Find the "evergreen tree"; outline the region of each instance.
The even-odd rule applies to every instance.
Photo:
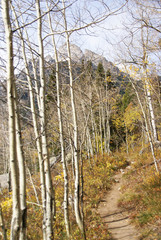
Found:
[[[105,71],[102,63],[100,62],[97,67],[96,74],[96,81],[98,85],[102,85],[103,81],[104,83],[105,77]]]

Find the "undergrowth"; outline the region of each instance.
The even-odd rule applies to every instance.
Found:
[[[131,219],[138,227],[141,234],[140,239],[151,240],[161,240],[161,174],[157,173],[155,169],[154,164],[150,165],[153,161],[150,152],[143,153],[142,155],[137,154],[138,151],[134,151],[130,156],[134,160],[132,168],[127,173],[124,177],[125,183],[122,189],[123,196],[121,197],[119,205],[124,208],[134,209],[131,213]],[[161,158],[159,151],[157,153],[157,159]]]
[[[122,188],[122,197],[120,200],[119,205],[123,208],[133,209],[130,212],[131,219],[137,226],[141,235],[140,239],[151,240],[161,240],[161,232],[160,228],[161,224],[161,175],[157,174],[153,165],[149,165],[152,161],[151,154],[146,152],[139,155],[139,151],[137,148],[132,150],[128,156],[122,151],[109,156],[105,155],[100,155],[92,159],[84,159],[83,163],[84,187],[83,195],[84,201],[84,215],[87,240],[99,239],[100,240],[113,240],[108,230],[108,227],[102,220],[97,211],[98,206],[105,193],[110,189],[113,183],[113,175],[121,168],[125,168],[131,161],[131,167],[124,176],[124,180],[125,184]],[[28,240],[35,240],[42,239],[42,211],[40,198],[40,189],[39,176],[33,176],[33,181],[37,191],[39,202],[36,199],[32,184],[28,178],[27,191],[27,197],[28,217],[27,232]],[[67,240],[63,214],[63,173],[61,164],[57,164],[57,174],[53,173],[53,179],[55,192],[56,206],[56,218],[54,226],[54,240]],[[10,238],[10,226],[12,210],[11,211],[12,206],[11,193],[4,189],[3,194],[0,194],[0,199],[7,231],[7,237]],[[69,206],[70,221],[72,240],[82,240],[81,235],[76,223],[73,206]],[[72,168],[73,167],[69,166],[69,172],[70,188],[69,195],[73,195],[74,187]],[[161,158],[160,154],[158,151],[157,159]]]
[[[97,208],[100,201],[107,190],[111,188],[112,182],[113,182],[112,177],[114,175],[115,171],[128,165],[128,163],[124,155],[115,154],[114,156],[100,155],[92,159],[84,159],[83,176],[84,174],[84,214],[86,234],[89,240],[95,239],[104,240],[112,240],[111,236],[107,229],[107,225],[103,223],[101,218],[97,212]],[[41,195],[39,178],[38,174],[31,177],[36,188],[38,199],[37,199],[34,191],[32,183],[28,175],[27,184],[27,206],[28,210],[27,215],[27,240],[37,240],[43,239],[42,234],[42,218]],[[57,164],[56,175],[53,171],[53,179],[55,192],[56,206],[56,219],[54,225],[54,240],[67,240],[66,234],[63,213],[63,173],[61,164]],[[6,190],[4,190],[0,197],[1,204],[4,216],[5,223],[7,231],[7,238],[10,239],[10,226],[12,211],[12,205],[11,194]],[[71,204],[69,208],[71,231],[72,236],[72,240],[79,240],[83,239],[77,226],[75,219],[73,206]],[[69,173],[69,185],[70,189],[69,191],[69,195],[73,195],[74,189],[74,184],[72,171],[72,167],[68,165]]]

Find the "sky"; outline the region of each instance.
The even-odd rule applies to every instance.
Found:
[[[71,42],[79,46],[83,50],[88,49],[99,54],[104,56],[107,60],[111,61],[121,67],[120,61],[121,57],[125,57],[123,45],[123,40],[128,34],[125,29],[125,24],[127,25],[130,23],[131,19],[130,15],[126,7],[124,7],[114,14],[110,16],[105,20],[97,25],[93,25],[87,29],[75,32],[71,34],[70,38]],[[76,21],[77,23],[77,27],[80,26],[79,20],[85,24],[89,23],[94,18],[98,18],[106,14],[113,12],[125,3],[125,0],[97,0],[78,0],[72,5],[66,9],[66,13],[68,24],[68,29],[72,29]],[[29,36],[35,50],[37,50],[38,41],[37,40],[37,23],[35,23],[28,27]],[[60,32],[64,28],[59,24],[62,24],[62,15],[58,13],[53,12],[52,20],[54,28]],[[53,50],[51,47],[51,37],[49,37],[44,41],[45,51],[45,55],[50,54],[53,58],[54,54]],[[65,38],[63,34],[56,37],[58,48],[65,43]],[[43,18],[44,32],[44,36],[49,33],[49,25],[46,21],[47,16]],[[28,14],[25,14],[26,21],[31,21],[30,18],[36,18],[34,6],[30,12],[31,16],[29,18]],[[28,5],[23,4],[23,2],[27,3],[26,0],[21,1],[19,0],[14,1],[27,9]],[[42,14],[46,9],[46,2],[41,0],[41,6]],[[3,52],[1,56],[5,57],[4,51],[3,53],[4,42],[0,40],[0,51]],[[18,56],[19,45],[15,45],[17,50],[15,51],[15,55]],[[66,2],[70,5],[75,0],[69,0]],[[156,60],[155,54],[150,58]],[[127,37],[126,40],[128,42],[130,38]],[[19,66],[23,65],[20,61]],[[3,31],[3,25],[0,30]],[[34,1],[29,0],[30,3]],[[78,15],[79,19],[75,17]],[[137,40],[135,44],[137,47]]]
[[[88,49],[99,54],[104,56],[110,61],[115,61],[116,57],[116,49],[118,46],[117,44],[120,40],[123,33],[123,22],[127,16],[127,12],[124,8],[112,15],[102,22],[96,25],[93,25],[87,29],[78,31],[73,33],[70,38],[71,42],[79,46],[83,50]],[[124,0],[115,0],[117,1],[110,0],[106,0],[105,3],[108,4],[108,9],[107,6],[102,5],[101,1],[85,0],[77,1],[77,4],[72,6],[72,8],[68,9],[66,13],[68,22],[68,27],[69,29],[73,27],[75,19],[73,20],[73,14],[80,16],[81,20],[85,23],[89,23],[93,18],[98,18],[104,15],[104,14],[108,14],[115,11],[115,10],[120,8],[125,2]],[[63,45],[65,38],[60,39],[60,37],[57,42],[59,46]],[[90,9],[92,17],[91,17],[88,12]],[[88,9],[88,11],[84,10],[84,11],[79,9]]]
[[[124,9],[109,17],[104,21],[96,25],[97,26],[93,25],[87,29],[76,32],[72,34],[70,38],[71,42],[79,46],[83,50],[88,49],[99,54],[104,56],[110,61],[115,61],[116,55],[116,50],[117,42],[122,31],[123,26],[122,25],[123,18],[125,18],[126,12]],[[113,12],[121,7],[125,1],[123,0],[103,0],[78,0],[72,5],[66,9],[66,13],[68,24],[68,28],[72,29],[74,25],[77,20],[74,16],[79,16],[84,25],[92,21],[92,18],[97,19],[105,14]],[[36,51],[37,39],[37,32],[36,28],[38,23],[35,23],[28,27],[28,33],[31,41],[35,46]],[[27,10],[25,14],[23,14],[25,23],[30,21],[36,17],[36,12],[33,6],[31,10]],[[17,15],[20,15],[18,7],[22,9],[27,9],[29,6],[26,0],[21,1],[17,0],[12,4],[15,4],[15,8],[17,12]],[[54,54],[49,43],[51,43],[51,38],[47,38],[44,42],[46,55],[50,54],[53,58]],[[57,38],[58,48],[65,42],[65,38],[58,36]],[[62,17],[58,14],[53,13],[54,21],[62,22]],[[42,14],[46,9],[46,1],[41,1],[41,6]],[[0,41],[0,48],[4,59],[5,55],[2,49],[5,45],[3,41]],[[15,43],[15,56],[18,56],[19,46]],[[44,35],[46,34],[46,30],[49,24],[44,22],[42,23],[47,25],[44,28]],[[67,2],[70,6],[70,3],[75,2],[72,0],[68,0]],[[29,0],[28,3],[32,4],[33,0]],[[19,62],[19,68],[21,68],[21,62]],[[22,21],[21,17],[19,17],[19,21],[23,22]],[[61,29],[61,26],[59,25],[58,29]],[[81,25],[78,22],[77,26]],[[55,15],[59,15],[56,18]],[[3,26],[1,28],[3,32]],[[15,32],[13,36],[16,36]],[[15,62],[17,63],[16,57]],[[106,4],[101,4],[104,2]],[[1,20],[2,26],[3,24]],[[26,10],[20,10],[25,11]]]

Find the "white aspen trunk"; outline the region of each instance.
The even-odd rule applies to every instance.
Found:
[[[52,26],[50,14],[48,14],[48,16],[50,28],[52,35],[52,40],[55,54],[56,72],[56,78],[57,96],[57,106],[59,125],[60,142],[61,146],[61,158],[63,167],[64,179],[64,217],[66,230],[68,239],[70,239],[70,226],[69,222],[68,201],[68,177],[67,166],[65,158],[65,154],[64,139],[64,134],[62,118],[61,103],[60,89],[59,66],[58,56],[55,40]],[[48,10],[49,12],[49,8],[47,3]]]
[[[150,116],[152,129],[153,133],[153,138],[154,142],[157,142],[158,141],[158,137],[156,128],[155,117],[153,108],[152,104],[151,93],[149,84],[147,78],[145,78],[145,85],[146,91],[147,101],[149,109]]]
[[[38,204],[40,205],[40,201],[39,200],[37,191],[33,181],[31,173],[29,168],[27,166],[26,168],[27,170],[29,175],[30,181],[34,191],[36,199]]]
[[[109,122],[110,115],[109,111],[107,111],[107,115],[106,128],[107,134],[106,132],[107,138],[107,150],[108,156],[110,153],[110,140],[111,136],[110,127],[110,120]]]
[[[104,118],[104,152],[107,153],[108,152],[107,149],[107,135],[106,122]]]
[[[110,141],[111,137],[110,124],[110,115],[111,113],[109,101],[109,94],[107,92],[107,88],[106,90],[106,100],[107,98],[106,111],[107,118],[106,125],[106,129],[107,143],[107,152],[109,156],[110,153]]]
[[[157,161],[155,155],[153,144],[152,139],[150,134],[147,120],[145,112],[140,99],[138,92],[133,82],[132,83],[132,79],[131,81],[132,85],[135,91],[139,104],[144,118],[146,130],[148,137],[150,145],[152,155],[154,162],[155,167],[157,172],[159,172]]]
[[[93,156],[94,156],[92,143],[90,133],[88,125],[87,127],[87,134],[89,147],[91,157],[93,158]]]
[[[92,106],[91,108],[91,120],[92,124],[93,138],[95,149],[96,154],[98,154],[98,139],[96,130],[96,126],[93,114]]]
[[[110,125],[110,109],[109,96],[109,92],[107,88],[108,86],[106,82],[106,101],[107,99],[106,108],[106,113],[107,117],[106,126],[106,138],[107,144],[106,143],[107,148],[107,152],[109,156],[110,153],[110,140],[111,136]],[[106,75],[105,78],[106,80]]]
[[[17,154],[19,169],[19,173],[20,191],[20,208],[21,212],[20,229],[20,233],[19,240],[25,240],[26,238],[27,219],[27,213],[26,194],[26,175],[25,160],[24,156],[22,140],[21,131],[20,121],[19,117],[19,113],[16,100],[17,97],[15,93],[15,99],[16,107],[15,105],[16,117],[16,132],[17,150]]]
[[[25,70],[28,83],[30,100],[30,104],[32,116],[34,129],[35,136],[37,149],[39,162],[40,172],[41,193],[41,194],[43,210],[43,229],[45,229],[45,225],[44,227],[45,221],[45,216],[46,208],[45,206],[46,202],[45,183],[44,165],[42,157],[42,152],[40,138],[38,130],[38,127],[36,113],[35,107],[33,90],[31,76],[30,78],[30,73],[28,67],[27,58],[26,56],[25,45],[21,30],[19,30],[19,34],[21,39],[22,48],[22,52],[25,65]],[[19,23],[17,19],[18,19],[14,10],[15,9],[13,9],[15,16],[17,27],[18,28],[20,28]],[[29,46],[30,44],[28,37],[27,30],[26,33]],[[34,69],[34,72],[36,72],[36,69]],[[38,105],[39,107],[39,104]]]
[[[6,39],[7,55],[7,98],[8,102],[9,122],[9,141],[10,163],[11,174],[12,190],[12,201],[13,199],[12,212],[11,232],[10,239],[13,240],[19,240],[20,220],[20,208],[19,187],[19,175],[17,158],[16,145],[16,128],[14,102],[14,86],[15,82],[14,76],[13,55],[13,45],[12,32],[9,13],[9,1],[7,0],[2,0],[2,11],[5,30]]]
[[[32,81],[30,77],[30,74],[28,69],[26,56],[24,53],[25,66],[26,74],[28,82],[29,92],[30,100],[30,104],[32,116],[33,122],[34,132],[36,141],[36,145],[37,149],[39,163],[40,173],[41,192],[42,205],[43,209],[43,229],[45,229],[46,210],[46,197],[45,180],[44,163],[42,155],[42,150],[40,136],[38,129],[38,126],[36,113],[34,99],[33,89],[32,85]]]
[[[40,97],[39,92],[38,81],[36,69],[35,61],[33,56],[33,52],[32,54],[32,60],[33,72],[34,76],[35,88],[36,98],[38,106],[39,111],[40,109]]]
[[[68,179],[67,166],[65,158],[65,150],[64,146],[63,131],[62,115],[61,112],[61,102],[60,95],[59,82],[59,78],[58,74],[59,74],[58,60],[57,56],[55,56],[56,62],[56,75],[57,93],[57,108],[58,112],[59,126],[60,139],[61,149],[61,157],[63,166],[64,180],[64,214],[66,230],[68,239],[70,239],[70,228],[69,221],[68,204]]]
[[[102,131],[102,123],[101,110],[101,106],[99,101],[99,125],[100,137],[101,151],[102,155],[103,153],[103,144]]]
[[[21,217],[20,234],[19,239],[21,240],[25,240],[26,238],[27,219],[27,213],[26,194],[26,171],[24,154],[23,149],[22,139],[21,132],[21,128],[19,116],[19,110],[17,104],[17,99],[16,86],[14,86],[14,91],[15,105],[15,109],[16,127],[16,132],[17,150],[17,154],[19,169],[19,182],[21,183],[20,186],[20,203]],[[15,19],[17,20],[17,17],[13,7],[12,8],[15,15]],[[18,23],[17,26],[19,27]],[[22,35],[21,38],[22,40]]]
[[[39,92],[38,81],[36,69],[36,66],[34,57],[33,52],[30,41],[29,40],[28,34],[26,29],[25,27],[25,31],[27,39],[27,40],[31,55],[32,62],[33,72],[34,78],[35,88],[36,98],[38,106],[38,110],[40,110],[40,99]],[[34,89],[33,88],[31,79],[30,75],[26,75],[29,76],[28,82],[30,86],[31,84],[32,90],[32,94],[33,92],[34,93]],[[30,71],[28,69],[28,65],[25,64],[25,69],[27,65],[27,67],[26,71]],[[34,102],[34,98],[35,100],[34,94],[33,95],[33,104]],[[30,79],[31,83],[30,85],[29,81]],[[36,115],[36,112],[37,111],[33,111],[33,113],[35,112]],[[30,104],[31,104],[31,100],[30,99]],[[25,24],[24,22],[23,20],[23,24]],[[31,110],[32,110],[32,106],[31,106]],[[35,122],[34,119],[33,122]],[[35,107],[34,108],[35,110]]]
[[[80,147],[80,152],[81,168],[81,177],[80,175],[81,181],[81,198],[80,196],[81,200],[81,215],[83,226],[83,236],[84,240],[86,240],[85,224],[84,219],[84,199],[83,201],[84,195],[84,185],[83,170],[83,164],[82,151],[81,147],[83,143],[83,141]]]
[[[34,81],[35,85],[35,89],[33,88],[32,84],[32,80],[31,83],[31,85],[33,90],[31,91],[34,93],[34,90],[35,90],[37,103],[38,107],[38,111],[40,108],[40,98],[39,94],[38,79],[37,74],[35,61],[33,51],[33,49],[30,42],[27,30],[28,29],[24,28],[26,36],[26,37],[30,51],[31,55],[32,66],[33,68]],[[28,64],[25,63],[25,69],[27,65],[27,69],[26,72],[29,71],[28,68]],[[25,25],[25,23],[23,17],[22,18],[23,25]],[[26,75],[30,77],[30,81],[31,79],[30,74],[28,75]],[[23,42],[24,47],[23,47],[25,50],[25,46]],[[35,100],[34,95],[33,93],[33,97]],[[26,60],[28,59],[25,56]]]
[[[52,239],[53,237],[53,207],[55,212],[55,207],[53,203],[55,201],[54,197],[54,193],[52,185],[51,174],[50,167],[48,150],[47,146],[46,125],[46,121],[45,100],[45,87],[46,83],[44,67],[44,51],[42,37],[42,28],[41,17],[40,4],[39,0],[36,0],[36,6],[38,21],[38,31],[39,51],[40,56],[39,58],[40,78],[40,108],[41,128],[41,134],[42,152],[44,164],[45,173],[46,193],[46,222],[45,220],[46,226],[46,240]]]
[[[87,137],[88,140],[87,140],[89,147],[89,149],[92,159],[94,155],[92,143],[91,139],[90,132],[88,125],[88,123],[86,127],[87,129],[86,128],[87,135],[86,133]],[[86,117],[84,102],[83,101],[81,102],[82,108],[82,109],[84,117],[85,122],[88,122],[87,115]]]
[[[75,174],[74,159],[74,152],[73,148],[72,139],[70,127],[69,121],[66,119],[65,123],[66,121],[66,126],[68,133],[68,137],[71,151],[72,159],[72,165],[73,179],[75,179]],[[64,104],[65,111],[65,115],[67,115],[66,102],[62,103]]]
[[[106,154],[107,150],[107,133],[106,128],[105,113],[104,104],[102,100],[102,106],[101,111],[102,109],[101,113],[102,111],[102,123],[103,129],[104,137],[103,141],[104,139],[104,151]]]
[[[68,64],[70,80],[70,90],[71,98],[72,114],[73,118],[74,136],[73,142],[74,144],[74,153],[75,171],[75,182],[74,201],[74,206],[76,218],[77,223],[83,235],[85,236],[84,232],[84,228],[82,219],[80,214],[79,201],[79,196],[80,174],[79,170],[78,151],[78,131],[77,120],[76,111],[74,94],[73,87],[73,80],[72,69],[71,56],[70,45],[69,36],[67,28],[67,24],[65,12],[65,5],[64,0],[63,0],[63,4],[64,12],[63,11],[64,22],[66,37],[67,50],[68,58]]]
[[[148,80],[147,64],[148,60],[147,49],[146,49],[148,45],[149,41],[148,32],[148,28],[145,30],[147,31],[146,36],[146,41],[144,38],[144,30],[142,26],[141,31],[141,36],[143,51],[143,61],[144,79],[144,85],[146,94],[147,104],[149,109],[152,131],[153,132],[152,137],[153,141],[156,142],[158,141],[158,137],[156,127],[154,111],[152,104],[152,101],[150,87]]]
[[[97,147],[96,140],[96,136],[95,131],[96,133],[95,127],[95,123],[93,117],[92,102],[92,89],[90,84],[90,109],[91,115],[90,113],[91,117],[92,131],[92,140],[94,141],[92,141],[94,145],[94,149],[93,154],[93,156],[95,152],[97,155]]]

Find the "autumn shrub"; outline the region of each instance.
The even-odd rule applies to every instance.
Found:
[[[159,240],[161,235],[161,229],[160,231],[161,221],[161,175],[156,172],[150,152],[148,151],[140,155],[136,158],[136,162],[133,167],[124,177],[124,185],[122,188],[122,192],[123,194],[119,202],[119,205],[124,208],[134,209],[130,212],[131,218],[140,229],[141,235],[142,235],[140,239],[154,240],[153,239]]]
[[[124,154],[117,153],[109,156],[107,154],[95,156],[93,159],[85,159],[85,157],[83,161],[84,193],[84,214],[86,234],[88,239],[111,240],[113,239],[107,229],[107,225],[103,222],[100,216],[98,215],[97,210],[98,205],[106,192],[110,189],[113,183],[112,177],[119,168],[124,168],[129,164]],[[42,239],[42,219],[41,194],[39,178],[39,174],[31,176],[37,193],[37,198],[33,188],[32,182],[28,178],[27,185],[27,205],[28,211],[27,216],[27,235],[29,240],[35,240]],[[54,240],[65,240],[67,239],[64,220],[63,195],[64,193],[64,178],[63,174],[62,165],[58,164],[57,166],[58,174],[52,176],[54,185],[55,192],[56,210],[56,217],[53,228],[54,232]],[[11,195],[6,191],[3,196],[0,196],[6,224],[8,238],[9,240],[10,228],[10,224],[12,212],[12,204]],[[83,239],[76,223],[74,211],[70,205],[69,208],[69,213],[71,229],[72,239],[79,240]],[[72,167],[71,165],[68,166],[69,180],[69,195],[73,195],[74,191],[74,185]]]

